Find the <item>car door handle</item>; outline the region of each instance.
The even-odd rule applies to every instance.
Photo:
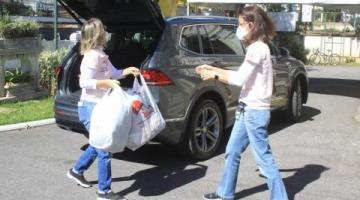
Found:
[[[215,67],[223,68],[223,66],[220,62],[215,61],[215,62],[209,63],[207,64]]]

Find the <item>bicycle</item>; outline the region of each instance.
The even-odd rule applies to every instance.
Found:
[[[337,54],[333,54],[331,50],[328,50],[328,52],[331,52],[327,54],[322,52],[318,49],[314,50],[316,51],[313,50],[314,53],[310,55],[309,59],[309,63],[312,65],[316,65],[322,63],[322,64],[326,64],[337,65],[341,63],[341,56]]]

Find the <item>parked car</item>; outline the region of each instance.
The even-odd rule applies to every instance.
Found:
[[[58,0],[74,17],[79,16],[85,19],[97,17],[102,20],[111,36],[105,50],[114,66],[121,68],[138,65],[166,121],[166,128],[158,135],[157,140],[166,143],[177,145],[195,159],[207,159],[214,155],[225,133],[225,128],[232,126],[234,122],[234,113],[238,103],[240,88],[227,85],[215,80],[203,81],[195,72],[195,66],[202,64],[213,64],[229,70],[237,70],[244,58],[246,48],[236,37],[235,33],[238,22],[233,18],[200,16],[163,18],[157,5],[150,0],[112,1],[100,1]],[[274,89],[272,103],[272,110],[284,110],[290,120],[297,121],[301,115],[302,105],[307,102],[308,92],[308,83],[307,74],[303,63],[290,56],[287,50],[270,44],[274,71]],[[86,134],[84,127],[78,120],[77,105],[81,91],[79,87],[79,68],[82,58],[79,52],[79,43],[71,49],[57,69],[57,93],[55,99],[55,117],[57,125],[62,128]],[[120,79],[122,87],[130,87],[134,78]]]

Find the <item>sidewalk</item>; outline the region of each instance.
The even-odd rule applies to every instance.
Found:
[[[55,123],[55,119],[53,118],[49,118],[51,119],[47,119],[36,121],[27,122],[14,124],[8,125],[6,125],[0,126],[0,133],[3,132],[14,130],[19,130],[32,128],[34,127],[46,125],[53,124]]]

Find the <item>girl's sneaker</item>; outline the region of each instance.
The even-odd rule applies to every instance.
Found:
[[[116,194],[111,191],[111,192],[103,194],[99,193],[98,194],[97,200],[127,200],[126,198],[120,195]]]
[[[215,193],[207,193],[209,194],[205,194],[203,197],[204,200],[225,200],[219,196]]]

